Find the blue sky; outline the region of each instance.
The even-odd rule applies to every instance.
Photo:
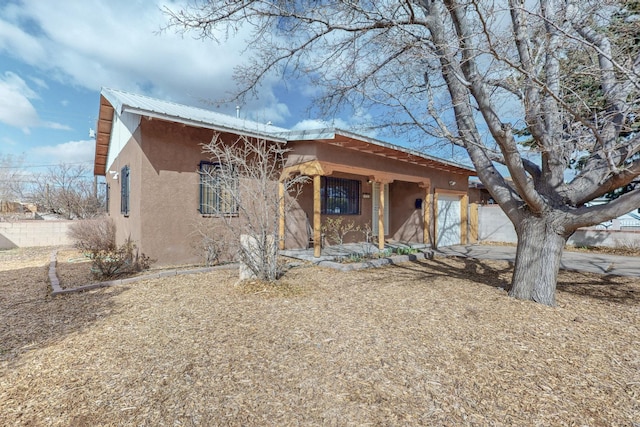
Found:
[[[212,103],[225,97],[236,86],[232,79],[233,68],[247,59],[240,53],[244,47],[243,35],[221,44],[159,29],[167,22],[162,7],[180,8],[181,3],[177,1],[125,0],[69,0],[59,1],[37,0],[0,0],[0,155],[23,156],[23,166],[36,172],[44,166],[62,162],[92,165],[94,148],[88,129],[95,128],[101,87],[109,87],[217,110],[222,113],[236,115],[235,105],[218,106]],[[290,128],[313,127],[315,123],[307,118],[304,90],[291,85],[284,86],[276,79],[270,79],[261,87],[258,98],[242,106],[241,113],[244,117]],[[348,128],[348,120],[338,120],[335,125]]]
[[[236,104],[220,105],[215,102],[230,96],[235,87],[233,68],[249,59],[244,53],[246,36],[241,32],[233,39],[218,43],[211,40],[199,40],[189,33],[182,35],[172,30],[160,31],[167,21],[163,8],[180,9],[188,0],[0,0],[0,155],[22,156],[24,168],[31,173],[45,172],[47,166],[63,163],[85,165],[92,172],[94,142],[88,131],[96,127],[100,87],[108,87],[210,109],[230,115],[236,115]],[[317,128],[327,124],[308,114],[310,87],[291,82],[284,83],[277,77],[269,77],[258,89],[257,97],[240,106],[242,117],[291,129]],[[330,120],[333,126],[362,133],[356,128],[370,123],[369,113],[361,111]],[[452,153],[449,149],[433,154],[447,157]],[[386,139],[390,142],[404,145],[401,140]]]

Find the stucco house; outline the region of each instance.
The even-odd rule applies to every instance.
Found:
[[[196,220],[217,221],[216,215],[203,211],[203,199],[211,195],[202,189],[199,170],[208,162],[201,145],[209,142],[215,132],[230,140],[240,135],[286,145],[289,149],[282,175],[302,174],[310,177],[292,211],[286,212],[280,222],[280,249],[305,248],[312,233],[315,253],[320,254],[320,227],[325,218],[344,216],[358,224],[371,226],[377,244],[384,247],[385,241],[424,242],[436,247],[467,242],[468,177],[476,173],[466,166],[346,131],[334,128],[305,131],[292,131],[210,111],[107,88],[101,90],[94,170],[95,175],[104,176],[108,187],[108,211],[116,224],[118,244],[130,237],[142,251],[164,265],[197,262],[199,255],[193,252],[191,223]],[[331,195],[341,193],[339,204]]]

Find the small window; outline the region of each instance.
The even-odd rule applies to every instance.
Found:
[[[109,205],[110,201],[110,185],[107,183],[105,183],[105,211],[107,214],[110,213],[110,209]]]
[[[323,177],[321,188],[321,214],[351,215],[360,215],[360,181],[347,179],[327,177]]]
[[[121,213],[128,217],[130,210],[130,170],[129,166],[124,166],[121,170],[120,178],[121,182]]]
[[[239,183],[239,178],[237,172],[230,167],[226,167],[220,163],[203,162],[199,165],[200,183],[200,203],[199,210],[202,215],[238,215],[238,210],[237,198]]]

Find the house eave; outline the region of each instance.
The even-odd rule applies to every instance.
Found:
[[[290,141],[317,141],[359,151],[381,156],[388,158],[431,168],[468,176],[476,175],[476,171],[472,168],[462,164],[430,156],[422,152],[410,149],[351,132],[335,128],[324,128],[314,130],[292,131],[286,134],[278,134],[285,137]]]

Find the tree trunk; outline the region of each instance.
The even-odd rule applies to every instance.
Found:
[[[555,306],[555,296],[558,273],[562,254],[567,238],[556,232],[549,219],[533,217],[525,218],[516,228],[518,239],[515,266],[509,295],[517,299],[530,300],[550,306]]]

